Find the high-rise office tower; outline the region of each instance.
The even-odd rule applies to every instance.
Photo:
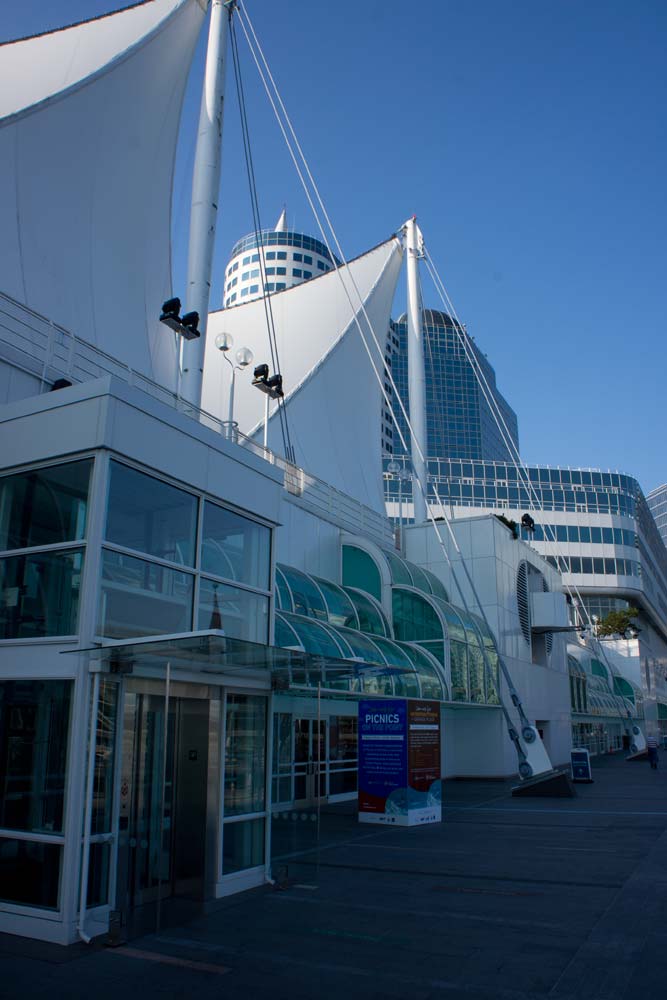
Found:
[[[663,484],[646,495],[646,500],[649,508],[655,520],[659,533],[667,546],[667,484]]]
[[[444,312],[424,308],[423,317],[427,439],[425,449],[427,455],[460,459],[503,461],[514,459],[518,450],[518,427],[516,415],[497,388],[494,369],[464,328]],[[407,317],[403,315],[391,324],[387,339],[386,359],[399,394],[409,414],[407,355]],[[387,454],[405,454],[400,435],[385,406],[382,423],[383,449]],[[402,411],[392,392],[392,407],[405,442],[409,442],[409,435]],[[499,409],[505,441],[494,416],[495,405]],[[477,366],[482,374],[482,386],[476,374]],[[516,451],[507,445],[510,440]]]

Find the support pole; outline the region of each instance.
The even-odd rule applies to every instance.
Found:
[[[268,433],[269,411],[269,400],[270,398],[268,392],[265,395],[264,421],[263,436],[263,446],[265,453],[268,449]]]
[[[427,480],[425,463],[422,457],[426,451],[425,378],[422,327],[422,306],[419,288],[418,261],[421,254],[422,236],[414,217],[407,221],[404,228],[407,257],[407,321],[409,396],[409,409],[411,428],[411,453],[413,470],[412,491],[415,524],[423,524],[426,519]]]
[[[85,916],[87,905],[90,845],[92,816],[92,804],[94,785],[97,729],[97,721],[99,705],[100,673],[94,673],[91,701],[87,769],[86,774],[84,824],[82,844],[82,861],[80,883],[79,916],[78,927],[79,936],[85,943],[90,943],[91,938],[85,931]]]
[[[156,933],[160,934],[161,926],[162,887],[163,883],[162,872],[162,858],[164,842],[165,820],[165,806],[166,792],[169,725],[170,686],[171,676],[171,663],[167,660],[166,671],[164,705],[163,746],[162,772],[161,779],[161,802],[159,832],[158,875],[158,891],[156,913]]]
[[[204,84],[203,88],[193,175],[186,301],[186,312],[196,311],[199,315],[199,329],[201,336],[183,344],[183,374],[180,393],[186,400],[198,407],[201,402],[203,367],[220,183],[221,151],[225,79],[229,22],[235,5],[235,0],[211,0],[211,10]]]

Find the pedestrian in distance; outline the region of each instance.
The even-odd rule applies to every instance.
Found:
[[[658,742],[656,737],[652,735],[647,738],[647,744],[648,758],[650,763],[651,769],[657,770],[658,766]]]

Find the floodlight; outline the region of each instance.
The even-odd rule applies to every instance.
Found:
[[[277,373],[266,380],[267,389],[272,390],[271,395],[278,396],[283,396],[282,384],[283,380],[281,374]]]
[[[179,334],[182,332],[180,315],[181,301],[177,296],[164,302],[162,308],[162,312],[160,316],[160,321],[166,325],[175,332]]]
[[[265,381],[268,377],[269,372],[269,368],[268,364],[262,364],[255,367],[253,374],[254,380],[260,380]]]
[[[180,314],[181,306],[181,300],[177,297],[168,300],[163,303],[161,320],[166,316],[171,316],[178,318]]]
[[[181,332],[184,339],[188,340],[197,339],[200,335],[200,331],[198,330],[199,318],[198,312],[193,311],[184,315],[181,320]]]

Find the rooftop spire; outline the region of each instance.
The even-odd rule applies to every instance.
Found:
[[[284,206],[274,229],[277,232],[286,232],[288,228],[287,221],[286,210],[286,206]]]

